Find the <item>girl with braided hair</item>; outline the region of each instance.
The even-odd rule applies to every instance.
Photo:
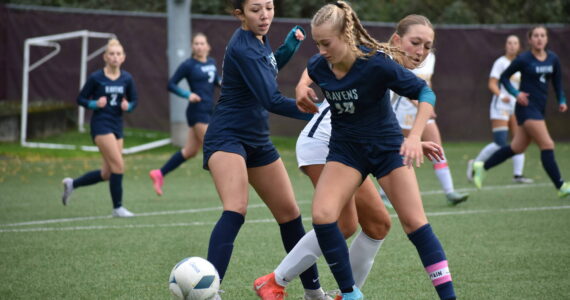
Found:
[[[412,165],[419,166],[423,161],[420,139],[426,123],[433,111],[436,96],[423,80],[396,63],[405,61],[409,58],[400,51],[382,44],[370,37],[349,5],[341,1],[321,7],[311,21],[312,35],[320,52],[309,60],[307,69],[310,79],[320,86],[331,107],[331,121],[332,129],[327,160],[316,187],[312,208],[314,229],[321,249],[341,290],[343,300],[363,299],[363,295],[355,284],[351,270],[347,247],[337,222],[341,210],[355,192],[368,174],[372,173],[391,200],[406,234],[414,245],[441,299],[456,299],[446,258],[442,246],[430,227],[424,212],[418,185]],[[408,136],[405,140],[390,104],[388,90],[392,90],[398,94],[419,101],[417,116]],[[297,104],[300,110],[307,112],[317,112],[318,108],[313,102],[302,97],[297,97]]]

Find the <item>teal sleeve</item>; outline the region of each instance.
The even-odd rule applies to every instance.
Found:
[[[131,102],[130,103],[129,101],[128,106],[127,112],[129,112],[133,111],[136,106],[136,104]]]
[[[290,31],[285,39],[284,43],[274,52],[274,56],[276,60],[278,70],[281,70],[288,62],[296,52],[300,46],[301,42],[295,37],[295,33],[297,29],[301,30],[305,36],[305,32],[302,27],[297,25]]]
[[[566,104],[566,98],[562,85],[562,71],[560,66],[560,62],[557,58],[554,64],[554,71],[552,75],[552,80],[554,88],[558,101],[559,105]]]
[[[436,99],[436,95],[427,85],[423,87],[419,94],[418,99],[419,102],[425,102],[429,103],[433,106],[435,107]]]
[[[94,110],[98,109],[97,105],[97,101],[95,100],[89,100],[88,103],[87,107],[90,109]]]

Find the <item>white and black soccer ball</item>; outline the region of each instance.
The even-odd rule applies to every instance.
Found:
[[[198,257],[188,257],[177,263],[172,270],[169,279],[169,287],[174,299],[185,300],[210,300],[215,298],[219,289],[220,281],[218,272],[212,264],[205,259]]]

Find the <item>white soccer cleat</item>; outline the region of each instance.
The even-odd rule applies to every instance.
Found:
[[[131,212],[125,208],[121,206],[113,210],[112,216],[115,217],[126,218],[130,217],[134,217],[135,215]]]
[[[62,182],[64,190],[62,196],[62,201],[63,205],[67,205],[69,203],[70,197],[74,189],[73,186],[73,179],[71,178],[64,178]]]
[[[514,175],[513,178],[513,182],[518,183],[525,184],[529,184],[534,182],[534,180],[530,178],[525,177],[522,175]]]
[[[319,290],[305,290],[304,299],[305,300],[333,300],[333,298],[326,294],[322,288],[317,289]]]

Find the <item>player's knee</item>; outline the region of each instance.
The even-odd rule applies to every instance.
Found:
[[[553,140],[550,140],[542,142],[539,146],[541,150],[554,150],[555,146],[555,144]]]
[[[337,216],[325,209],[313,209],[312,215],[313,223],[318,224],[329,224],[337,221]]]
[[[183,155],[184,159],[189,159],[195,157],[198,153],[199,149],[196,147],[191,147],[189,148],[184,148],[182,152],[182,157]]]
[[[108,181],[110,177],[111,173],[111,171],[107,170],[103,171],[101,171],[101,177],[104,181]]]
[[[391,222],[390,218],[383,218],[381,219],[375,220],[375,222],[370,224],[366,224],[366,225],[362,227],[362,229],[366,235],[367,235],[372,238],[378,240],[384,239],[388,234],[391,228]]]
[[[345,239],[347,239],[349,238],[356,232],[357,228],[357,223],[356,221],[354,222],[344,222],[340,223],[339,221],[339,228]]]
[[[118,163],[111,164],[110,169],[111,169],[111,173],[118,174],[123,174],[124,172],[124,164],[121,162],[116,162]]]

